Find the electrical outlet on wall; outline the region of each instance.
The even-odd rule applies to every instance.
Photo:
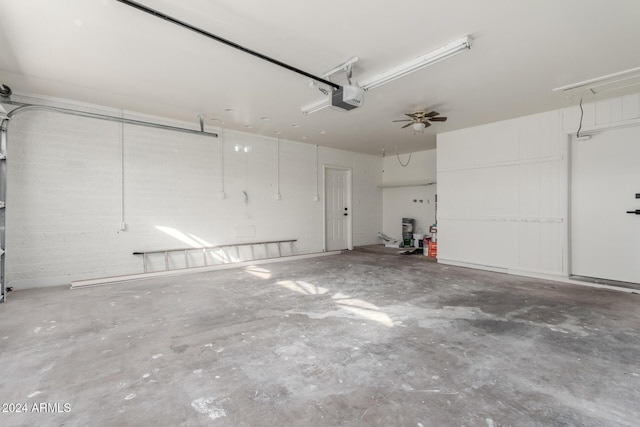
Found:
[[[220,200],[221,199],[226,199],[226,193],[223,191],[219,193]]]
[[[319,196],[317,195],[315,195],[313,199],[314,203],[315,202],[319,201]]]
[[[275,200],[281,200],[281,195],[280,193],[276,193],[274,196]]]
[[[120,225],[119,230],[121,231],[125,231],[127,227],[126,223],[124,221],[120,223]]]

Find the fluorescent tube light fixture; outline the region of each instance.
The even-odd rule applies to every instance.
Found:
[[[640,74],[621,79],[614,82],[610,82],[594,85],[588,89],[595,95],[602,93],[620,90],[624,90],[635,91],[640,85]]]
[[[588,90],[594,95],[598,93],[603,92],[630,87],[638,85],[638,79],[640,76],[640,67],[635,68],[615,73],[592,79],[587,80],[553,89],[552,91],[569,92],[576,90],[580,90],[584,91]]]
[[[394,67],[383,73],[366,80],[358,86],[365,91],[371,90],[390,82],[460,53],[471,48],[471,38],[467,35],[430,52],[414,59],[404,64]],[[302,113],[306,115],[314,113],[328,107],[332,106],[331,95],[306,106],[301,109]],[[353,57],[344,63],[323,74],[323,76],[331,75],[351,65],[357,61],[359,57]],[[343,109],[337,108],[338,110],[343,111]]]
[[[364,81],[360,86],[366,91],[371,90],[402,77],[443,60],[470,49],[471,45],[471,41],[469,36],[465,36],[406,63],[393,68],[379,75]]]
[[[318,101],[304,107],[301,110],[304,115],[312,114],[325,108],[327,108],[331,106],[331,98],[329,97],[325,97]]]

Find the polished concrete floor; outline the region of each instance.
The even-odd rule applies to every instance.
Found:
[[[640,295],[443,266],[416,255],[400,256],[394,251],[375,253],[352,251],[345,254],[245,268],[74,290],[62,288],[10,292],[8,302],[0,306],[0,401],[0,426],[54,426],[484,426],[640,426]]]

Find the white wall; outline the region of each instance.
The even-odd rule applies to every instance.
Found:
[[[569,211],[569,134],[575,134],[579,124],[580,112],[577,106],[441,134],[438,135],[438,223],[439,227],[438,262],[530,275],[568,276],[571,272],[569,260],[570,243],[568,231]],[[638,123],[640,119],[640,94],[584,104],[583,133]]]
[[[438,135],[439,231],[438,254],[439,262],[452,262],[474,264],[488,267],[548,274],[563,274],[566,267],[564,252],[566,237],[567,183],[566,168],[566,137],[562,133],[561,111],[549,112]]]
[[[352,169],[352,206],[351,210],[353,229],[353,245],[358,246],[378,243],[377,234],[382,226],[382,190],[378,187],[381,180],[382,161],[379,157],[320,147],[320,170],[318,174],[322,174],[322,165],[347,167]],[[320,175],[320,197],[322,197],[322,175]]]
[[[9,130],[8,161],[6,284],[16,289],[64,284],[76,280],[142,272],[142,261],[133,251],[295,238],[297,253],[321,252],[323,247],[322,165],[329,164],[353,168],[353,243],[357,245],[377,243],[376,233],[382,226],[382,190],[376,186],[381,180],[381,158],[320,147],[316,172],[316,146],[288,141],[280,141],[279,191],[282,199],[277,201],[276,139],[226,131],[223,138],[212,138],[84,118],[38,111],[15,116]],[[227,198],[221,199],[220,144],[224,139],[224,188]],[[128,229],[120,232],[122,187],[124,191],[124,219]],[[252,147],[249,153],[234,152],[234,144]],[[183,259],[179,257],[170,261],[178,267]],[[173,123],[178,126],[194,128],[194,124]],[[121,152],[121,133],[124,137],[124,153]],[[121,169],[121,154],[124,158],[124,176]],[[151,263],[159,269],[159,259]],[[243,192],[248,194],[247,204]]]
[[[383,159],[383,232],[387,235],[398,239],[402,239],[402,218],[408,217],[416,219],[416,230],[421,228],[424,233],[428,234],[429,226],[435,222],[436,168],[436,149],[412,153],[410,160],[408,154],[400,155],[400,162],[396,155],[389,155]],[[408,165],[404,167],[399,163],[405,164],[409,161]]]
[[[384,171],[383,174],[383,184],[388,185],[401,185],[422,184],[426,182],[436,182],[436,150],[432,149],[408,154],[387,154],[383,162]]]

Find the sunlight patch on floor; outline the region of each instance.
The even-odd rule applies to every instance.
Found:
[[[393,327],[394,323],[390,316],[385,313],[376,305],[364,300],[348,297],[350,296],[340,293],[336,293],[332,297],[337,305],[342,309],[352,313],[362,318],[374,321],[389,327]]]
[[[263,268],[255,266],[249,266],[244,269],[247,273],[251,274],[256,277],[263,279],[269,279],[271,278],[271,274],[270,270]]]
[[[301,281],[278,281],[277,284],[283,287],[296,292],[307,295],[321,295],[330,291],[325,288],[314,285],[307,282]]]

